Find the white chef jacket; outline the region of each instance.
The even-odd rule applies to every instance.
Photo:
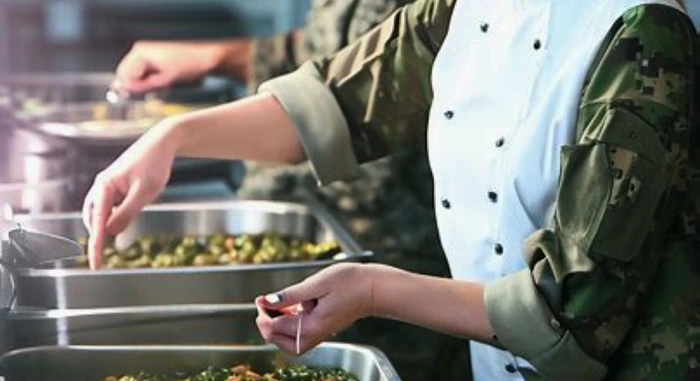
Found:
[[[646,4],[662,4],[682,10],[676,0],[458,0],[454,7],[448,31],[435,60],[432,73],[433,98],[428,125],[428,152],[435,185],[436,214],[441,241],[454,278],[487,284],[525,269],[524,240],[534,231],[551,226],[560,167],[560,148],[574,142],[574,130],[581,93],[587,72],[611,27],[630,8]],[[315,173],[322,183],[355,174],[357,166],[346,122],[338,104],[313,65],[305,65],[296,73],[263,84],[261,91],[272,91],[291,114]],[[474,381],[521,380],[520,368],[533,368],[524,360],[490,346],[474,343],[471,347]]]
[[[679,8],[674,0],[461,0],[456,3],[448,33],[434,64],[432,78],[434,97],[428,126],[428,151],[435,184],[436,215],[442,244],[454,278],[487,284],[526,268],[523,240],[538,229],[551,227],[560,166],[560,146],[573,143],[580,96],[586,74],[603,40],[615,21],[627,10],[639,4],[660,3]],[[471,346],[472,366],[475,381],[513,380],[522,379],[517,369],[531,366],[508,352],[474,342]]]

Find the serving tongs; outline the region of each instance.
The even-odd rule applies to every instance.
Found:
[[[12,307],[16,294],[16,283],[14,277],[15,270],[23,268],[30,268],[39,267],[51,263],[80,257],[84,255],[84,250],[79,244],[71,240],[55,235],[26,230],[19,225],[8,232],[8,240],[1,240],[0,261],[0,318]]]
[[[127,120],[128,112],[131,100],[131,93],[122,87],[115,87],[113,86],[106,91],[105,95],[105,99],[108,105],[108,116],[110,119],[123,120]]]

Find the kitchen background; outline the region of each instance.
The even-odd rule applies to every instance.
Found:
[[[136,40],[142,39],[163,40],[187,39],[191,40],[242,37],[265,37],[293,29],[304,24],[311,0],[7,0],[0,0],[0,202],[12,204],[17,211],[79,209],[81,199],[95,174],[111,162],[125,146],[117,145],[98,147],[45,138],[8,125],[11,118],[3,118],[3,90],[6,97],[45,98],[51,81],[66,73],[76,73],[83,79],[86,73],[110,73]],[[188,160],[176,163],[171,183],[160,201],[224,198],[232,196],[244,170],[242,163]],[[231,99],[245,94],[245,87],[222,78],[208,78],[201,86],[215,92],[230,91]],[[15,80],[23,75],[21,90],[2,88],[2,78]],[[5,99],[5,112],[16,112],[20,106]],[[100,96],[93,88],[90,99]],[[27,87],[27,78],[34,84]]]
[[[110,71],[136,39],[198,39],[240,36],[266,36],[302,25],[309,6],[309,0],[65,0],[0,0],[0,73],[75,71]]]

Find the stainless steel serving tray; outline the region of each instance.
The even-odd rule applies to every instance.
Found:
[[[256,265],[242,265],[157,269],[137,269],[92,271],[85,269],[24,269],[17,271],[18,296],[15,306],[29,306],[47,309],[74,309],[157,305],[250,303],[258,295],[277,290],[302,280],[324,267],[342,261],[359,261],[367,258],[372,253],[364,252],[343,227],[323,209],[317,205],[255,201],[228,201],[220,202],[157,205],[146,209],[124,233],[117,237],[117,243],[131,241],[145,234],[188,234],[201,235],[222,232],[233,234],[254,234],[266,232],[309,239],[320,243],[336,238],[344,252],[332,260]],[[80,214],[17,215],[14,220],[28,229],[61,235],[71,239],[86,236]]]
[[[154,373],[170,373],[174,371],[195,372],[210,367],[229,367],[236,364],[247,363],[258,369],[269,370],[272,362],[280,361],[326,367],[341,368],[354,374],[361,381],[401,381],[385,355],[378,350],[371,347],[337,343],[325,343],[297,359],[281,355],[278,350],[269,346],[249,347],[212,347],[204,346],[160,347],[45,347],[26,349],[8,353],[0,359],[0,369],[7,381],[98,381],[106,376],[144,371]]]
[[[234,99],[233,83],[221,78],[207,77],[200,83],[176,87],[143,95],[134,95],[134,99],[128,106],[124,116],[110,122],[86,123],[95,120],[93,107],[99,103],[105,106],[105,93],[115,78],[113,73],[97,72],[94,73],[36,73],[14,74],[10,76],[0,76],[0,104],[8,106],[13,124],[38,131],[48,135],[76,141],[82,145],[113,146],[123,146],[131,143],[163,116],[151,115],[147,118],[133,119],[135,110],[141,109],[143,98],[151,98],[198,108],[223,103]]]
[[[257,312],[253,304],[229,304],[225,305],[195,305],[128,307],[97,309],[65,310],[13,310],[5,323],[9,338],[6,344],[7,348],[22,348],[51,345],[218,345],[242,344],[249,345],[263,343],[255,324]]]

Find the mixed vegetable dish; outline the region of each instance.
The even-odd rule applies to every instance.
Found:
[[[102,381],[259,381],[359,381],[355,376],[343,370],[337,369],[327,369],[310,367],[305,365],[297,365],[285,367],[279,367],[272,372],[263,374],[254,372],[248,365],[240,365],[232,368],[215,369],[210,368],[193,375],[156,376],[143,373],[136,375],[112,376],[104,378]]]
[[[176,236],[164,237],[146,236],[139,239],[124,250],[119,250],[111,244],[102,249],[104,267],[112,269],[125,268],[161,268],[191,266],[208,266],[238,264],[259,264],[330,259],[342,250],[337,240],[317,244],[306,240],[285,237],[275,234],[268,233],[257,235],[244,235],[236,236],[225,234],[216,234],[208,236]],[[81,239],[80,243],[86,248],[86,239]]]

